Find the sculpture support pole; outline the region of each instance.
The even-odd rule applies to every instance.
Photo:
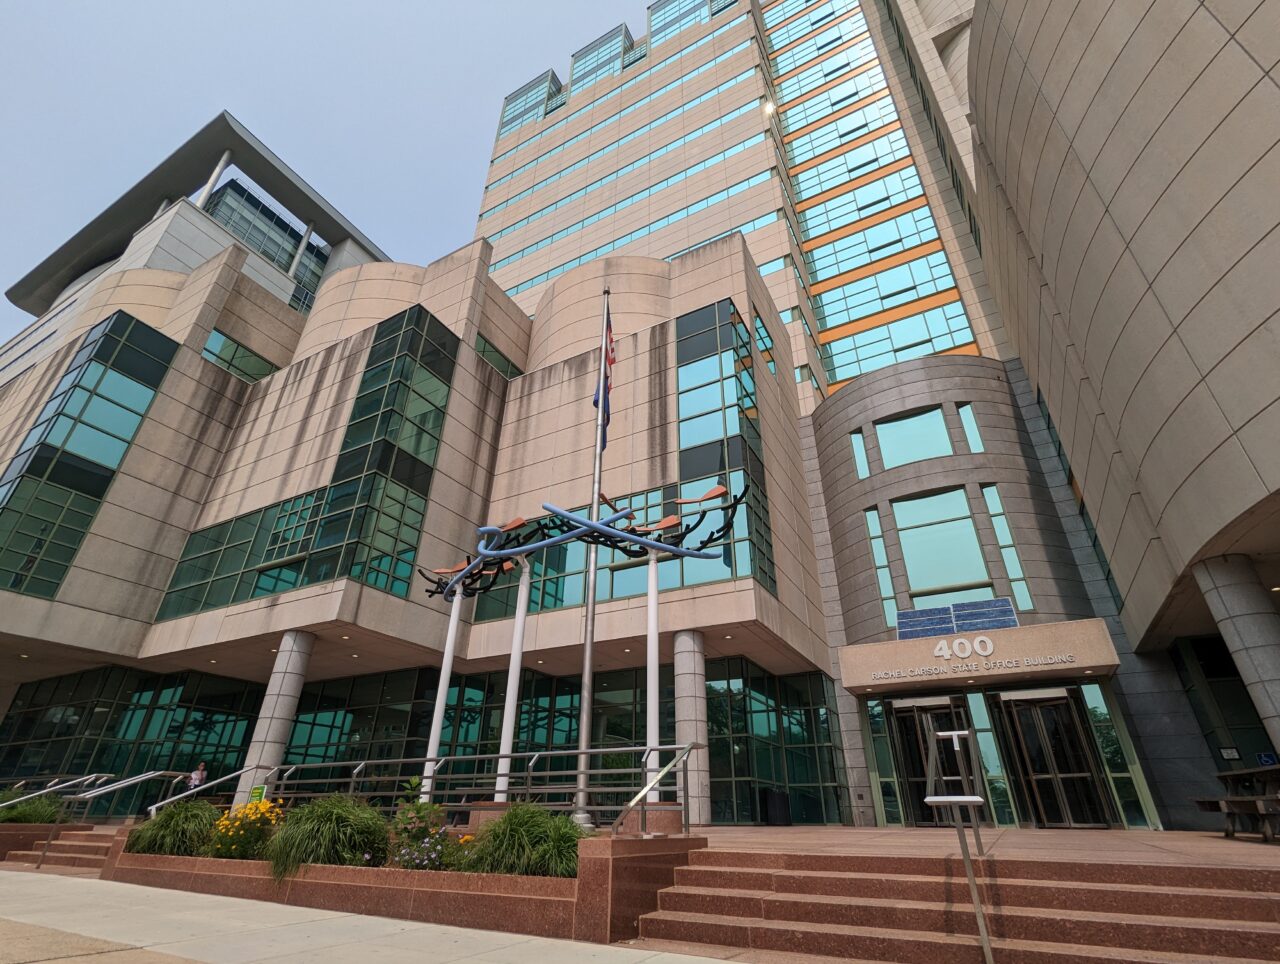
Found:
[[[659,714],[660,699],[659,686],[659,664],[658,553],[650,548],[648,555],[647,629],[646,650],[646,720],[645,741],[650,750],[646,755],[646,783],[654,777],[659,769],[659,754],[651,748],[661,745]],[[648,802],[655,803],[659,802],[659,792],[655,789],[648,794]]]
[[[527,557],[520,557],[521,570],[518,587],[515,617],[501,731],[494,801],[501,803],[507,802],[514,738],[519,709],[519,693],[525,630],[531,590],[531,566]]]
[[[429,739],[420,797],[424,801],[430,800],[441,739],[444,716],[450,685],[453,660],[459,628],[463,594],[460,588],[455,591],[451,607]]]
[[[588,807],[588,792],[592,722],[593,669],[598,547],[588,543],[582,665],[580,696],[578,773],[576,785],[574,822],[586,829],[594,826]],[[606,405],[606,363],[609,290],[604,289],[597,378],[597,408],[594,458],[589,519],[594,523],[599,521],[600,494]]]

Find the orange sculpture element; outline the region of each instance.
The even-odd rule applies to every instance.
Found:
[[[689,499],[679,499],[675,500],[677,505],[684,505],[695,504],[707,501],[714,498],[721,498],[728,494],[728,489],[722,485],[717,485],[711,489],[701,497]]]

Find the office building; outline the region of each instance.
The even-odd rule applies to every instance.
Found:
[[[719,485],[747,497],[715,560],[662,560],[660,693],[645,688],[645,564],[601,553],[591,740],[600,747],[642,744],[646,705],[658,699],[664,741],[701,743],[688,789],[695,823],[759,823],[780,791],[795,822],[930,825],[925,766],[937,730],[974,729],[992,824],[1150,828],[1202,825],[1192,799],[1217,794],[1216,772],[1270,761],[1280,740],[1280,617],[1276,610],[1276,304],[1265,255],[1280,213],[1266,185],[1277,135],[1264,25],[1188,2],[1184,11],[956,0],[659,0],[640,39],[621,24],[504,99],[474,240],[426,267],[395,263],[231,117],[216,119],[8,292],[37,321],[0,350],[0,651],[13,671],[0,738],[0,774],[238,767],[425,756],[448,612],[415,569],[449,568],[475,549],[475,528],[590,500],[596,370],[605,287],[617,352],[601,490],[643,524],[698,515],[696,500]],[[586,548],[579,543],[534,558],[516,750],[577,747]],[[514,570],[465,609],[442,753],[496,752],[517,598]]]

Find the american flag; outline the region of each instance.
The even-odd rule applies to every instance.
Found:
[[[607,446],[607,430],[610,420],[610,399],[612,371],[616,358],[616,353],[610,313],[606,306],[604,350],[604,391],[603,414],[603,430],[601,434],[601,451]],[[600,408],[600,392],[597,384],[597,389],[593,397],[593,406]]]

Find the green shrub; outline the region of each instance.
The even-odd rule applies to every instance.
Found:
[[[388,863],[404,869],[435,870],[444,869],[451,838],[444,826],[446,812],[442,806],[418,799],[420,779],[416,778],[403,786],[408,793],[399,803],[391,821],[388,856]]]
[[[37,824],[56,823],[62,820],[62,807],[56,795],[48,794],[0,809],[0,823]],[[32,791],[10,789],[0,793],[0,803],[16,800]]]
[[[200,856],[206,853],[220,813],[210,802],[199,800],[186,800],[161,808],[155,816],[131,830],[124,849],[130,853],[178,856]]]
[[[532,804],[515,804],[500,818],[484,827],[470,846],[464,862],[464,869],[475,872],[558,877],[577,877],[577,843],[587,834],[566,815],[558,815]]]
[[[320,864],[358,866],[381,866],[387,858],[389,827],[381,814],[364,800],[342,795],[333,795],[312,801],[290,812],[267,845],[266,856],[271,861],[273,874],[278,879],[292,875],[303,864]]]

